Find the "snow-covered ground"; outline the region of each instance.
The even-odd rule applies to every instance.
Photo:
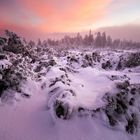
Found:
[[[140,121],[140,108],[139,103],[140,99],[139,94],[140,88],[135,90],[136,95],[130,95],[132,90],[131,85],[140,85],[140,66],[132,66],[130,62],[125,64],[127,57],[134,52],[116,51],[105,51],[101,52],[92,50],[92,52],[68,51],[62,56],[58,56],[52,53],[52,56],[45,55],[40,55],[40,60],[37,60],[33,65],[29,59],[24,59],[22,64],[23,68],[19,67],[16,69],[20,70],[24,69],[24,75],[26,79],[20,86],[22,92],[20,93],[17,91],[12,99],[6,98],[13,89],[3,92],[8,92],[7,96],[2,96],[0,106],[0,140],[119,140],[140,140],[140,135],[139,124],[134,125],[134,133],[129,133],[130,128],[126,133],[126,126],[129,120],[133,118],[132,115],[136,113]],[[117,107],[117,103],[116,93],[127,92],[128,96],[124,96],[129,100],[133,98],[137,101],[133,106],[128,105],[124,114],[118,116],[117,122],[114,126],[110,124],[109,115],[107,108],[110,104],[105,100],[105,96],[112,97]],[[7,60],[1,60],[0,65],[4,69],[11,66],[11,61],[10,58]],[[117,88],[118,83],[124,84],[128,80],[130,85],[126,86],[128,87]],[[24,62],[29,61],[27,64]],[[111,110],[114,111],[112,106]],[[114,112],[110,115],[114,114]]]

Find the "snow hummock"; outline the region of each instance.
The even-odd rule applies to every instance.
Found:
[[[89,140],[93,139],[98,140],[102,140],[106,139],[111,140],[119,140],[117,139],[124,140],[130,140],[129,135],[126,134],[120,131],[113,130],[112,128],[107,128],[107,127],[103,125],[101,121],[95,118],[78,118],[76,117],[71,120],[67,121],[63,120],[54,121],[51,116],[49,111],[46,110],[46,94],[42,93],[41,90],[36,90],[33,95],[31,99],[27,100],[27,99],[22,100],[17,104],[13,106],[5,105],[6,106],[1,106],[0,111],[1,116],[0,123],[0,139],[5,140],[47,140]]]

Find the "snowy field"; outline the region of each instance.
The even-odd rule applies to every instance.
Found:
[[[87,51],[79,50],[63,50],[59,51],[47,48],[46,50],[37,51],[35,50],[32,52],[33,56],[26,56],[22,54],[15,54],[11,52],[5,52],[0,56],[5,55],[0,60],[0,70],[1,68],[0,80],[1,95],[0,102],[0,140],[140,140],[140,130],[139,126],[140,116],[140,51],[131,50],[127,51],[105,50],[94,50],[92,49]]]

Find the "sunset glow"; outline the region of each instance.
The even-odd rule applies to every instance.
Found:
[[[20,30],[21,32],[26,30],[30,32],[35,31],[44,32],[42,33],[51,32],[72,32],[83,31],[91,29],[95,29],[101,27],[110,26],[114,26],[132,23],[137,23],[140,19],[139,17],[140,13],[139,4],[140,6],[140,1],[138,0],[87,0],[42,0],[38,1],[32,0],[0,0],[0,10],[1,8],[0,17],[0,29],[3,29],[7,28],[16,31]]]

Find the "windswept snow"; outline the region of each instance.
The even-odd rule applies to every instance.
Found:
[[[108,128],[99,120],[95,118],[78,118],[76,117],[71,120],[68,121],[64,120],[53,120],[50,113],[46,108],[46,94],[42,92],[42,91],[38,89],[35,90],[35,85],[32,86],[33,91],[31,91],[33,95],[30,99],[23,99],[16,104],[15,104],[11,106],[7,105],[3,106],[1,104],[0,115],[1,113],[0,126],[0,139],[3,140],[47,140],[93,140],[91,139],[100,140],[108,139],[111,140],[119,140],[117,139],[127,140],[131,139],[131,137],[123,132],[111,128]],[[82,98],[85,98],[85,102],[89,102],[90,101],[89,97],[84,95],[84,93],[83,92],[80,98],[79,96],[79,102],[81,98],[83,100],[80,102],[84,104],[84,99]],[[97,97],[97,95],[90,95],[90,97],[93,98],[93,102]],[[88,94],[88,92],[85,93]]]
[[[1,98],[0,109],[0,140],[119,140],[139,140],[140,136],[139,127],[138,128],[138,133],[133,135],[126,132],[124,128],[123,121],[118,121],[118,125],[114,127],[108,124],[108,119],[103,110],[107,103],[103,99],[106,94],[111,94],[108,96],[114,96],[119,91],[116,87],[116,83],[123,82],[126,80],[130,81],[130,84],[140,84],[140,73],[139,66],[134,68],[123,68],[117,71],[116,69],[120,60],[120,56],[127,56],[126,52],[114,52],[104,51],[100,53],[95,52],[93,57],[91,52],[68,51],[66,56],[62,56],[58,57],[53,54],[50,58],[45,54],[40,57],[40,61],[31,64],[29,60],[29,65],[25,63],[23,67],[27,69],[26,77],[27,79],[22,83],[21,87],[21,91],[24,91],[25,96],[20,96],[20,94],[16,93],[12,102],[3,102]],[[61,102],[67,107],[69,115],[71,115],[69,119],[58,118],[55,113],[54,106],[56,105],[56,101]],[[130,107],[130,110],[126,113],[130,113],[135,111],[139,112],[137,108]],[[85,114],[81,117],[78,111],[79,107]],[[0,62],[6,64],[10,65],[10,62],[7,60]],[[109,63],[105,64],[105,68],[102,68],[102,64],[108,62],[106,61],[110,61]],[[26,94],[31,96],[26,99]],[[100,108],[101,112],[99,114],[98,111]],[[49,61],[51,57],[53,61]],[[118,118],[123,120],[125,118]],[[42,76],[38,76],[39,73]],[[92,115],[88,115],[92,112]],[[130,114],[127,114],[129,118]]]

